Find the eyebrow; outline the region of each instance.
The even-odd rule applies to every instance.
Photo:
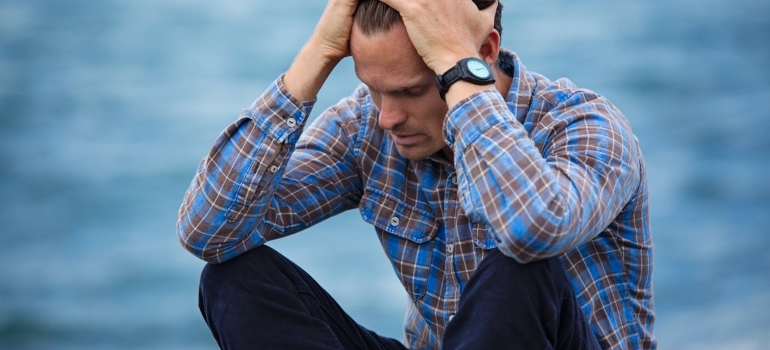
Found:
[[[386,89],[382,90],[377,89],[382,92],[395,92],[411,90],[424,87],[429,83],[426,79],[421,77],[412,81],[407,82],[399,85],[393,88]],[[364,81],[359,75],[357,71],[355,73],[357,77],[360,81],[366,85],[371,88],[371,85]]]

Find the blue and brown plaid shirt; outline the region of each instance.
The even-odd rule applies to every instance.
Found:
[[[638,143],[625,117],[603,97],[563,79],[552,81],[527,70],[513,52],[503,51],[497,64],[514,79],[506,99],[496,92],[478,92],[449,110],[444,129],[445,140],[454,151],[455,159],[447,160],[439,154],[422,161],[410,161],[399,156],[390,135],[378,125],[378,111],[364,85],[304,127],[315,101],[299,101],[287,93],[280,78],[219,137],[203,161],[187,192],[179,214],[178,231],[182,243],[190,252],[209,262],[222,262],[270,240],[293,234],[341,212],[358,208],[364,221],[372,224],[396,273],[412,299],[405,323],[405,343],[414,349],[440,348],[441,338],[451,315],[455,314],[462,290],[487,252],[494,248],[523,263],[558,255],[571,276],[577,299],[604,349],[650,349],[656,346],[652,331],[654,320],[652,297],[652,242],[649,226],[648,196],[645,169]]]

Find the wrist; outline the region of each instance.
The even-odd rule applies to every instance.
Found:
[[[318,46],[308,42],[300,51],[284,77],[283,81],[287,91],[300,100],[303,101],[314,99],[317,95],[325,81],[341,59],[326,54]]]
[[[477,86],[487,86],[495,83],[495,79],[493,71],[487,62],[479,58],[470,57],[462,59],[444,73],[436,76],[436,85],[441,98],[448,102],[446,95],[455,85],[462,83],[470,83]]]
[[[445,55],[435,60],[430,66],[438,76],[439,75],[443,74],[456,65],[461,60],[467,58],[480,58],[478,52],[468,52],[457,54]]]
[[[303,51],[309,52],[314,58],[317,64],[334,66],[346,57],[350,55],[348,48],[337,47],[333,44],[325,40],[322,34],[314,33],[303,48]]]

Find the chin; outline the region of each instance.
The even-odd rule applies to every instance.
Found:
[[[415,156],[409,155],[401,154],[403,158],[407,159],[411,161],[421,161],[426,159],[430,156],[416,155]]]
[[[432,151],[428,149],[422,148],[417,148],[396,146],[397,151],[402,157],[412,161],[420,161],[426,159],[430,156],[437,152],[436,151]]]

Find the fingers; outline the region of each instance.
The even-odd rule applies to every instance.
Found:
[[[321,18],[317,24],[313,36],[318,44],[324,48],[324,56],[339,60],[349,55],[349,38],[353,20],[353,14],[357,4],[357,0],[330,0],[327,5]]]
[[[472,0],[380,0],[400,13],[412,42],[420,55],[428,66],[438,72],[443,72],[448,64],[454,65],[459,57],[469,57],[477,53],[480,46],[489,33],[493,30],[495,13],[498,7],[498,1],[480,12]]]
[[[409,1],[399,0],[379,0],[382,2],[386,4],[400,13],[403,13],[401,9],[404,9],[406,5]]]

